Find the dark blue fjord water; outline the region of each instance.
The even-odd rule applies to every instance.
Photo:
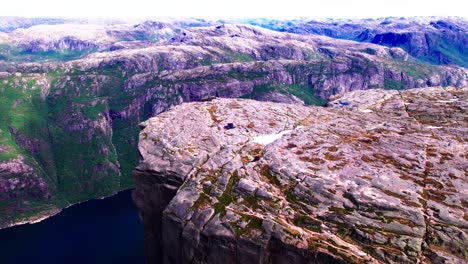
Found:
[[[0,230],[0,264],[20,264],[25,263],[29,264],[42,263],[52,264],[85,263],[111,264],[144,263],[143,227],[138,217],[138,212],[131,198],[131,190],[125,190],[114,196],[101,200],[93,200],[69,207],[57,215],[36,224],[18,226]]]

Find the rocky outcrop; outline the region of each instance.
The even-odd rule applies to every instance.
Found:
[[[20,155],[15,158],[0,162],[0,202],[2,205],[1,228],[7,227],[12,225],[24,223],[32,223],[55,214],[60,211],[54,203],[50,201],[55,186],[50,186],[46,176],[38,170],[37,165],[23,155]],[[0,159],[5,151],[0,146]],[[38,202],[41,204],[36,204]]]
[[[141,162],[134,172],[136,187],[133,195],[145,227],[146,263],[220,263],[383,263],[462,263],[468,259],[467,245],[466,190],[467,89],[426,88],[401,92],[380,90],[358,91],[338,96],[326,108],[301,106],[234,99],[216,99],[206,102],[182,104],[143,123],[139,141]]]
[[[38,198],[45,198],[50,197],[50,191],[48,190],[48,186],[41,177],[36,174],[34,168],[28,165],[24,156],[19,156],[18,158],[9,160],[6,162],[0,163],[0,201],[3,202],[21,195],[25,194]]]

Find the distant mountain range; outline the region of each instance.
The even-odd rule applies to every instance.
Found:
[[[430,17],[428,18],[389,18],[373,19],[351,20],[332,20],[332,19],[317,21],[316,20],[282,21],[254,20],[248,22],[251,24],[261,26],[275,30],[300,34],[314,34],[323,35],[335,38],[352,40],[362,42],[367,42],[392,47],[399,47],[407,51],[410,55],[423,61],[435,64],[456,64],[464,67],[468,67],[468,33],[467,35],[468,21],[464,18],[446,18]]]
[[[378,44],[391,47],[400,47],[416,58],[434,64],[456,64],[464,67],[468,67],[468,57],[466,48],[468,44],[467,28],[468,24],[467,18],[455,17],[442,18],[438,17],[426,17],[406,18],[391,17],[376,19],[332,19],[312,20],[306,19],[288,20],[255,19],[223,20],[188,19],[182,20],[166,20],[167,23],[183,28],[187,27],[208,26],[226,23],[238,23],[255,25],[282,32],[287,32],[299,34],[311,34],[322,35],[340,39],[344,39]],[[11,32],[20,28],[27,28],[37,25],[78,24],[89,24],[90,20],[80,19],[46,18],[1,17],[0,32]],[[139,22],[144,24],[144,21],[115,19],[95,19],[90,23],[104,25],[111,25],[135,23]]]

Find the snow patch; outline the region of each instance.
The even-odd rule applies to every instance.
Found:
[[[290,130],[284,130],[279,133],[259,136],[253,138],[253,142],[258,143],[263,145],[267,145],[275,141],[280,138],[284,135],[292,131]]]
[[[427,126],[428,129],[440,129],[444,127],[432,126]]]
[[[457,98],[453,98],[449,100],[439,100],[440,103],[450,103],[457,102],[460,100]]]
[[[364,110],[360,110],[360,112],[365,113],[371,113],[374,111],[370,109],[362,109]]]

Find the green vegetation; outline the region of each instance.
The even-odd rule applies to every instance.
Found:
[[[282,93],[286,93],[288,92],[297,97],[301,99],[308,105],[317,105],[321,106],[326,105],[327,102],[318,96],[316,96],[312,90],[307,87],[293,84],[291,85],[285,85],[283,86],[286,90],[287,91]]]
[[[13,222],[19,220],[26,220],[38,215],[44,212],[53,210],[57,208],[56,204],[58,203],[58,200],[29,199],[25,199],[25,197],[19,197],[6,201],[0,202],[0,210],[3,212],[0,216],[0,222],[3,223]]]
[[[395,60],[386,63],[385,67],[394,71],[399,72],[403,75],[403,80],[399,81],[391,78],[386,74],[384,80],[384,88],[390,90],[398,90],[409,89],[408,83],[406,79],[409,78],[414,81],[421,80],[428,80],[432,76],[438,72],[437,66],[432,65],[418,62],[416,61],[402,61]]]
[[[254,61],[254,59],[249,55],[244,53],[238,52],[234,52],[228,52],[225,56],[226,61],[229,62],[247,62]]]
[[[404,61],[393,61],[389,64],[387,64],[387,67],[396,69],[396,70],[400,71],[408,76],[409,76],[416,80],[419,79],[424,79],[433,74],[438,71],[437,70],[436,66],[421,63],[410,61],[402,62]]]
[[[25,190],[17,194],[18,202],[11,200],[0,200],[0,210],[11,212],[0,217],[1,223],[23,218],[53,208],[62,208],[68,204],[111,194],[124,188],[132,186],[131,171],[138,159],[136,140],[138,132],[138,121],[133,122],[131,128],[118,124],[112,140],[117,140],[121,149],[126,147],[131,150],[121,154],[130,156],[122,163],[122,171],[128,174],[121,176],[118,166],[117,152],[109,136],[102,131],[88,125],[85,120],[95,120],[103,113],[108,111],[107,98],[99,99],[92,85],[92,78],[85,78],[77,72],[65,72],[57,70],[51,72],[45,77],[25,74],[0,80],[0,162],[15,158],[21,155],[25,158],[25,162],[34,168],[36,174],[46,182],[52,197],[46,199]],[[41,94],[44,78],[49,78],[51,84],[49,96],[44,98]],[[65,80],[64,76],[69,76],[70,80],[63,85]],[[130,147],[125,146],[128,141],[134,144]],[[74,88],[80,86],[79,90]]]
[[[249,208],[253,210],[260,209],[261,207],[259,203],[260,201],[257,197],[253,196],[245,196],[243,197],[244,201],[244,204]]]
[[[355,211],[351,208],[343,208],[332,206],[328,208],[330,209],[329,210],[334,213],[340,215],[345,215],[352,214],[353,211]]]
[[[195,202],[192,207],[193,210],[197,210],[201,208],[204,205],[208,204],[211,199],[210,200],[209,196],[204,193],[201,193],[199,197]]]
[[[210,195],[211,191],[211,186],[206,185],[204,186],[203,187],[203,192],[208,195]]]
[[[274,185],[279,186],[280,186],[280,182],[279,181],[275,176],[271,175],[270,170],[268,166],[269,165],[265,165],[261,167],[259,167],[257,171],[271,183]]]
[[[0,44],[0,60],[11,62],[33,62],[68,61],[78,59],[83,57],[96,51],[95,49],[81,50],[74,50],[52,51],[43,51],[33,52],[24,50],[15,46],[4,44]]]
[[[456,42],[451,41],[444,39],[436,40],[432,45],[432,50],[433,49],[431,53],[425,56],[419,57],[422,62],[427,62],[435,65],[448,63],[449,64],[454,64],[459,65],[463,67],[468,68],[468,53],[466,53],[466,47],[458,46]]]
[[[106,106],[105,104],[96,104],[98,105],[85,107],[82,110],[84,115],[89,119],[95,120],[96,119],[100,116],[101,113],[105,112],[107,107]]]
[[[226,186],[225,190],[221,196],[217,198],[219,202],[214,205],[215,213],[213,214],[216,214],[220,213],[220,218],[224,215],[226,211],[225,207],[229,205],[229,204],[233,202],[233,198],[232,194],[233,188],[235,183],[239,181],[239,176],[235,173],[233,174],[232,174]]]
[[[42,146],[41,142],[48,136],[47,125],[47,108],[45,103],[40,96],[40,88],[35,77],[11,77],[0,81],[0,161],[5,161],[16,158],[21,155],[29,165],[35,169],[37,175],[43,178],[53,195],[52,199],[44,198],[40,195],[33,195],[41,191],[33,189],[29,189],[29,193],[19,191],[15,192],[15,199],[0,200],[0,211],[4,212],[0,217],[1,224],[18,219],[26,219],[43,211],[50,210],[57,207],[55,205],[63,205],[64,202],[60,195],[56,195],[56,186],[55,171],[51,164],[52,158],[50,150]],[[18,142],[19,138],[22,141],[35,139],[35,144],[28,147],[35,147],[35,151],[29,151],[23,148]],[[10,175],[14,178],[20,175]],[[30,177],[25,174],[20,177]]]
[[[393,79],[386,77],[384,79],[384,88],[388,90],[403,90],[409,88],[405,84],[399,81],[397,81]]]
[[[116,119],[113,123],[113,133],[112,142],[115,147],[118,158],[120,165],[120,169],[121,173],[120,182],[121,188],[129,188],[133,186],[133,182],[132,171],[137,164],[139,159],[138,148],[138,135],[140,130],[138,126],[138,120],[124,120]]]
[[[0,160],[5,160],[17,157],[20,154],[27,154],[16,143],[12,131],[18,131],[30,136],[45,136],[46,132],[44,129],[46,111],[43,103],[40,99],[40,89],[35,86],[35,79],[21,80],[10,78],[0,82],[0,114],[0,145],[5,151],[0,153]]]
[[[58,188],[63,195],[71,202],[81,201],[91,197],[102,196],[119,190],[119,172],[111,170],[108,163],[115,163],[115,151],[112,147],[110,142],[103,135],[95,134],[92,138],[87,140],[84,136],[78,133],[68,133],[63,129],[59,129],[54,126],[51,130],[52,137],[58,139],[52,146],[57,168]],[[99,150],[105,148],[109,149],[110,154],[101,154]],[[81,143],[85,140],[85,144]]]
[[[271,84],[260,85],[254,86],[252,93],[243,96],[241,98],[254,99],[263,94],[271,92],[278,92],[284,94],[291,94],[304,101],[305,104],[310,105],[317,105],[321,106],[326,105],[327,102],[316,95],[315,95],[313,90],[308,87],[294,84],[279,84],[269,83]]]
[[[313,219],[307,216],[301,215],[300,215],[295,218],[294,218],[293,222],[296,226],[303,227],[311,231],[321,233],[322,231],[321,226],[321,222]]]
[[[259,70],[257,72],[255,69],[251,71],[241,71],[236,69],[232,69],[227,73],[227,77],[234,79],[241,80],[253,80],[265,77],[269,74],[268,72]]]
[[[240,227],[236,224],[231,224],[237,236],[241,236],[247,233],[252,229],[261,230],[263,219],[250,215],[242,215],[240,221],[247,222],[246,226],[242,228]]]

